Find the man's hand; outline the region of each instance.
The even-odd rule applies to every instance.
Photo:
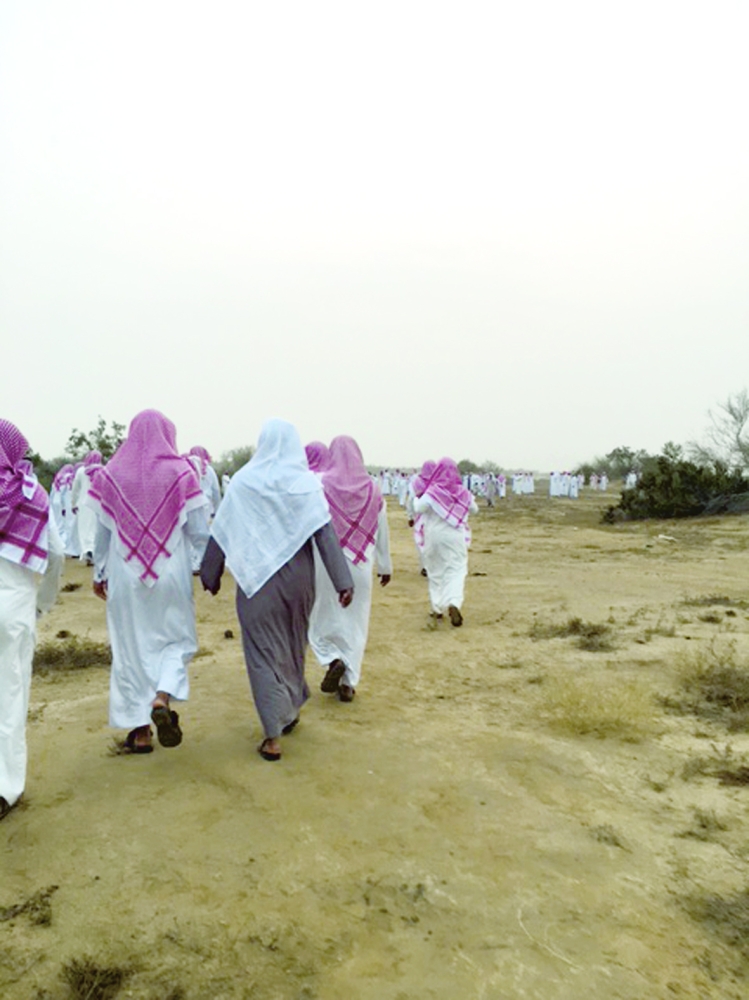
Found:
[[[381,574],[379,578],[380,578],[380,584],[383,588],[388,585],[391,579],[391,574]]]
[[[92,586],[94,594],[98,597],[103,600],[107,600],[107,581],[103,581],[99,582],[94,582]]]
[[[341,606],[345,608],[349,606],[353,598],[354,590],[351,588],[339,592],[339,602]]]

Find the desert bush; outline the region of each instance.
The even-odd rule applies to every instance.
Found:
[[[92,640],[87,637],[81,638],[75,635],[68,635],[61,639],[42,642],[36,647],[33,662],[33,673],[43,675],[56,671],[62,671],[86,668],[93,666],[109,666],[111,662],[111,649],[108,644]]]
[[[749,731],[749,666],[737,661],[736,642],[721,642],[714,641],[705,646],[685,653],[677,661],[678,678],[681,691],[679,695],[663,698],[662,702],[670,710],[693,715],[723,724],[731,731]]]
[[[660,455],[643,473],[635,488],[624,491],[618,505],[609,507],[603,515],[603,521],[609,523],[626,520],[639,520],[649,518],[667,519],[724,513],[740,509],[745,499],[749,504],[749,483],[738,469],[731,471],[720,463],[702,466],[672,455]]]
[[[565,676],[551,677],[544,686],[544,713],[553,728],[570,735],[594,735],[600,738],[615,737],[631,740],[638,740],[654,729],[655,717],[653,701],[650,691],[640,682],[612,678],[592,680],[589,676]]]

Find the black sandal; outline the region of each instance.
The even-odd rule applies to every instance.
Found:
[[[266,749],[267,744],[273,741],[269,738],[265,738],[260,744],[257,749],[259,754],[267,761],[279,761],[282,755],[280,751],[271,751]]]
[[[157,736],[160,744],[164,747],[169,748],[178,746],[182,741],[182,733],[179,723],[179,717],[177,712],[163,705],[157,705],[152,709],[151,718],[157,730]]]
[[[152,743],[144,744],[136,744],[135,739],[137,728],[128,733],[122,745],[123,749],[129,753],[134,754],[147,754],[153,752],[153,747]]]
[[[339,683],[345,672],[346,668],[345,664],[339,659],[335,659],[329,665],[320,686],[321,691],[325,693],[335,693],[338,689]]]

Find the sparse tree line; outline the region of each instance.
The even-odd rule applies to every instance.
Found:
[[[115,421],[108,423],[100,416],[95,427],[86,433],[74,428],[69,435],[63,455],[50,459],[45,459],[32,450],[28,456],[42,485],[49,491],[56,472],[65,464],[81,461],[90,451],[99,451],[104,462],[108,461],[125,438],[126,426]],[[218,476],[226,474],[231,476],[248,461],[254,453],[254,447],[249,445],[232,449],[224,453],[213,465]]]
[[[668,441],[658,456],[627,447],[616,447],[606,455],[581,464],[573,472],[589,478],[591,474],[605,473],[611,481],[624,480],[629,472],[637,472],[638,480],[635,488],[623,490],[619,504],[608,509],[603,518],[609,522],[649,518],[673,518],[749,510],[749,482],[745,476],[749,471],[749,390],[743,389],[729,397],[708,414],[709,420],[705,442],[690,442],[683,446]],[[63,456],[48,460],[33,452],[29,456],[43,485],[49,490],[56,471],[65,463],[79,461],[90,451],[98,450],[106,462],[124,439],[126,427],[115,421],[108,423],[100,416],[96,425],[89,433],[74,428],[70,433]],[[217,474],[231,476],[253,456],[253,446],[243,446],[225,452],[214,464]],[[463,475],[478,472],[501,472],[501,467],[490,460],[478,465],[467,458],[457,464]]]

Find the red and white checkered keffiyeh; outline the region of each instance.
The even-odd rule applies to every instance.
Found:
[[[46,569],[48,558],[49,501],[46,493],[36,480],[31,463],[23,459],[28,449],[28,442],[15,425],[6,420],[0,420],[0,557],[40,573]]]
[[[383,502],[379,488],[366,471],[359,447],[352,437],[340,436],[332,440],[329,451],[329,462],[321,476],[325,495],[331,514],[332,522],[342,548],[355,564],[366,560],[375,542],[379,515]]]
[[[427,483],[423,495],[433,510],[452,527],[459,527],[466,524],[473,500],[472,495],[463,485],[460,473],[455,462],[449,458],[443,458],[438,463]]]
[[[176,431],[172,422],[157,410],[145,410],[133,418],[126,438],[108,464],[97,473],[87,497],[87,503],[95,508],[104,524],[114,533],[123,558],[134,566],[142,582],[148,586],[153,586],[176,545],[176,533],[185,521],[189,510],[204,505],[204,500],[197,473],[192,463],[178,454],[176,448]]]

